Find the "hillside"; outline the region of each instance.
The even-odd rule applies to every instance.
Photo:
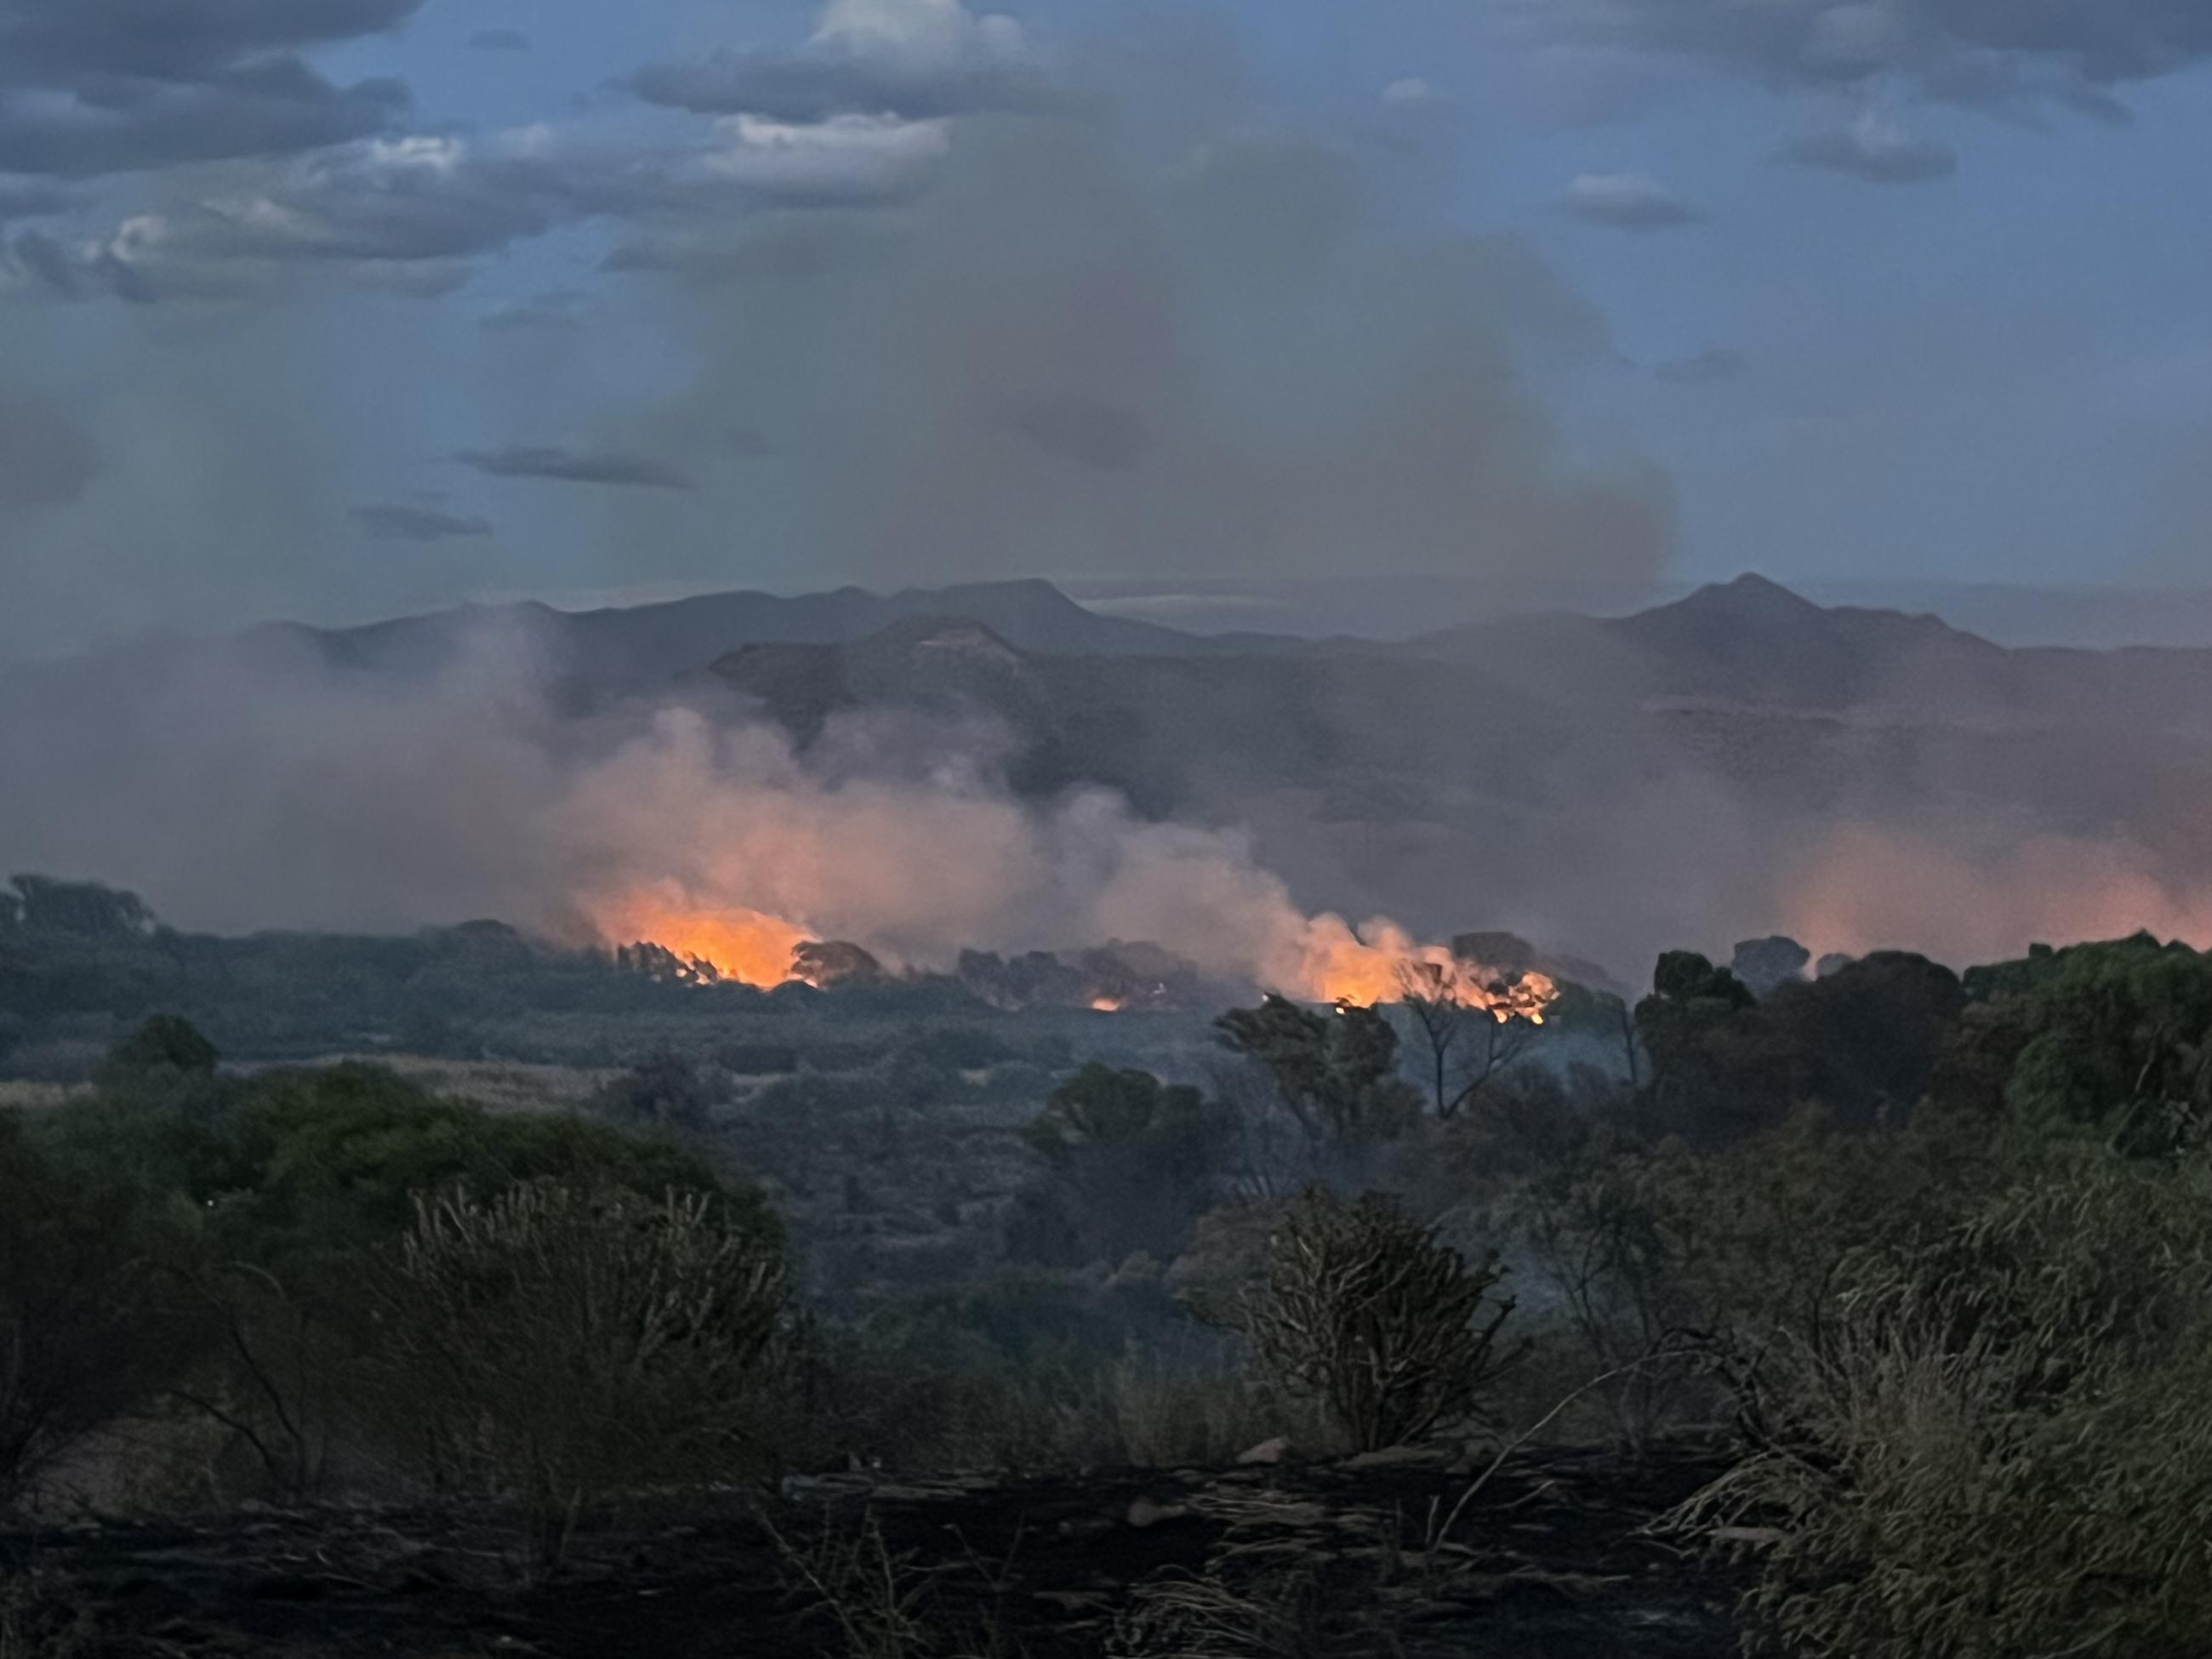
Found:
[[[1476,662],[1574,696],[1688,702],[1873,718],[1924,725],[2148,728],[2200,732],[2212,729],[2212,650],[2141,647],[2116,651],[2001,647],[1929,615],[1848,606],[1822,607],[1757,575],[1750,575],[1618,620],[1561,615],[1469,624],[1418,637],[1408,648],[1452,660]]]
[[[805,749],[837,714],[878,709],[961,719],[882,731],[868,754],[922,776],[929,745],[964,744],[1033,800],[1089,783],[1123,792],[1141,815],[1238,831],[1304,908],[1395,916],[1435,935],[1495,927],[1600,961],[1632,981],[1657,948],[1796,931],[1841,949],[1877,936],[1970,959],[2014,951],[2036,938],[2196,926],[2196,893],[2212,887],[2212,650],[2006,648],[1926,616],[1815,604],[1753,576],[1617,620],[1559,613],[1449,628],[1407,644],[1198,635],[1091,613],[1042,581],[871,595],[856,589],[789,599],[747,592],[569,615],[539,605],[435,614],[346,631],[266,628],[228,646],[112,653],[0,678],[0,764],[58,781],[0,818],[0,865],[111,877],[171,904],[236,861],[220,846],[185,845],[128,806],[147,790],[253,801],[228,833],[257,836],[246,926],[453,919],[376,901],[375,872],[321,860],[323,723],[384,734],[374,762],[404,785],[367,789],[350,822],[419,795],[456,706],[492,720],[477,678],[446,675],[482,641],[545,665],[556,714],[620,715],[574,729],[583,744],[618,740],[635,714],[672,696],[734,720],[763,711]],[[506,860],[495,839],[456,904],[462,915],[503,911]],[[271,910],[267,870],[305,864],[307,902]],[[377,857],[404,862],[427,826],[407,817],[377,843]],[[526,700],[525,742],[561,744],[567,728]],[[475,740],[531,777],[500,722]]]
[[[1209,642],[1153,624],[1101,616],[1080,607],[1045,580],[1017,580],[876,594],[855,586],[790,598],[746,590],[635,606],[567,612],[539,604],[466,608],[338,630],[282,624],[255,631],[261,641],[302,645],[333,667],[408,677],[434,671],[453,659],[465,641],[491,633],[516,636],[543,653],[556,677],[577,695],[591,701],[653,691],[684,668],[702,665],[737,646],[775,643],[830,644],[863,639],[908,617],[933,615],[971,617],[1030,650],[1106,654],[1176,654],[1209,649]]]

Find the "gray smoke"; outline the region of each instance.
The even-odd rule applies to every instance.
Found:
[[[1567,453],[1527,374],[1528,364],[1610,358],[1603,322],[1520,241],[1445,230],[1395,158],[1268,127],[1240,104],[1231,81],[1188,90],[1164,117],[1102,86],[1073,109],[959,122],[927,191],[898,211],[791,213],[753,218],[730,232],[634,239],[617,263],[659,273],[702,368],[683,394],[621,432],[624,446],[665,458],[701,485],[692,498],[607,501],[605,542],[617,550],[699,549],[688,574],[711,574],[717,532],[738,518],[761,526],[772,544],[808,548],[823,569],[886,584],[1019,573],[1210,576],[1430,572],[1477,577],[1499,607],[1572,593],[1632,599],[1648,589],[1672,543],[1672,493],[1664,477],[1633,460],[1594,468]]]

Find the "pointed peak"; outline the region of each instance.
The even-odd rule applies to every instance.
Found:
[[[1820,614],[1821,606],[1771,580],[1755,573],[1747,573],[1724,584],[1712,584],[1700,588],[1677,603],[1680,608],[1705,611],[1716,611],[1738,617],[1773,619],[1805,617]]]
[[[1820,607],[1781,584],[1754,572],[1746,572],[1726,584],[1718,586],[1717,591],[1738,599],[1765,604],[1786,604],[1792,607],[1810,610]]]

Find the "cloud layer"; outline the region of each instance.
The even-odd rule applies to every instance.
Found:
[[[1767,0],[1751,5],[1724,0],[1480,0],[1488,16],[1523,45],[1601,53],[1661,54],[1717,64],[1767,83],[1823,91],[1889,81],[1929,99],[2016,112],[2060,106],[2108,120],[2123,117],[2122,89],[2212,58],[2212,9],[2194,0]]]
[[[385,129],[409,106],[404,88],[377,79],[344,87],[329,81],[301,55],[308,49],[396,29],[418,12],[423,0],[0,0],[0,171],[79,177],[243,156],[295,154]]]

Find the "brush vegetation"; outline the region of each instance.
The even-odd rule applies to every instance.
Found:
[[[1670,955],[1634,1010],[1577,992],[1541,1038],[1459,1047],[1470,1075],[1443,1079],[1405,1010],[1326,1014],[1273,1001],[1189,1028],[1138,1066],[1112,1019],[1086,1028],[1125,1046],[1091,1064],[1058,1023],[858,1022],[831,1039],[617,1054],[538,1109],[487,1109],[368,1063],[236,1068],[194,1022],[165,1012],[123,1032],[67,1097],[0,1113],[0,1504],[24,1516],[221,1511],[246,1499],[442,1503],[507,1516],[526,1577],[558,1574],[578,1534],[625,1510],[745,1502],[772,1516],[781,1480],[817,1473],[1224,1466],[1254,1447],[1306,1458],[1431,1445],[1475,1474],[1425,1546],[1432,1564],[1481,1528],[1492,1449],[1579,1440],[1661,1464],[1686,1440],[1730,1448],[1729,1472],[1666,1520],[1680,1547],[1733,1554],[1751,1575],[1737,1622],[1747,1652],[1798,1659],[2183,1655],[2212,1621],[2212,959],[2140,938],[1951,974],[1919,958],[1879,955],[1820,979],[1748,982],[1700,957]],[[1426,1581],[1395,1555],[1351,1575],[1276,1554],[1265,1520],[1203,1575],[1150,1583],[1116,1613],[1115,1643],[1127,1652],[1355,1650]],[[784,1568],[848,1645],[892,1652],[938,1571],[865,1533],[787,1537]],[[64,1586],[18,1573],[0,1595],[5,1640],[91,1641]],[[966,1624],[903,1650],[998,1651]],[[966,1563],[963,1609],[1007,1570]]]

